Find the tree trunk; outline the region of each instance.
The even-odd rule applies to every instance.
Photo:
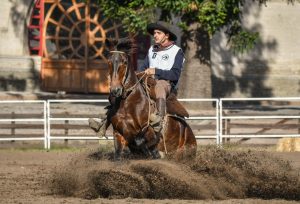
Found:
[[[200,23],[194,23],[189,26],[188,31],[183,34],[182,39],[183,45],[182,47],[185,53],[185,57],[186,59],[184,69],[182,70],[181,77],[179,83],[178,98],[211,98],[212,96],[211,74],[210,51],[210,40],[207,32],[202,29]],[[208,103],[190,103],[188,108],[199,108],[199,106],[203,107],[207,107]],[[211,106],[211,103],[208,105]]]

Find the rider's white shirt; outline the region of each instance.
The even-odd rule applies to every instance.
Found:
[[[176,45],[174,44],[169,47],[163,50],[156,52],[153,51],[153,46],[150,47],[148,54],[149,63],[149,67],[156,68],[164,70],[169,70],[173,67],[175,60],[175,58],[180,48]]]

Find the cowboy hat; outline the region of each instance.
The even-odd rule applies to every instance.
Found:
[[[159,30],[165,32],[163,33],[168,33],[170,36],[169,40],[176,41],[177,37],[174,33],[174,26],[163,21],[156,21],[158,22],[148,24],[147,29],[148,33],[151,33],[149,34],[154,35],[154,30]]]

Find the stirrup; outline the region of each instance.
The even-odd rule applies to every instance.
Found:
[[[163,128],[164,121],[164,117],[161,116],[157,114],[156,113],[154,117],[150,117],[150,124],[152,127],[155,133],[160,133]]]
[[[149,121],[150,119],[150,125],[153,126],[157,126],[155,125],[159,124],[162,119],[162,117],[160,115],[153,113],[150,115]]]
[[[162,123],[160,123],[154,126],[152,126],[155,133],[161,133],[162,127]]]
[[[108,138],[106,135],[106,129],[107,131],[106,126],[104,123],[100,128],[98,132],[96,134],[99,138],[101,137],[105,137],[107,140]]]
[[[154,132],[159,133],[161,132],[162,128],[163,121],[163,117],[157,114],[151,114],[150,117],[150,124],[153,128]]]

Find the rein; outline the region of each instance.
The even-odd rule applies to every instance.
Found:
[[[146,75],[145,71],[143,74],[134,85],[128,88],[126,88],[126,81],[128,77],[128,64],[126,67],[126,74],[122,82],[124,89],[124,93],[123,91],[122,97],[123,99],[127,98],[129,94],[133,91]],[[146,86],[146,89],[145,89],[148,101],[148,114],[147,125],[142,129],[148,128],[150,125],[150,121],[151,107],[149,91]],[[115,53],[128,55],[126,53],[122,51],[114,50],[115,51],[110,51],[110,53]],[[147,81],[148,77],[146,77],[145,82],[146,85],[147,83]]]
[[[128,77],[128,64],[126,67],[126,74],[122,82],[124,89],[124,93],[123,91],[122,98],[124,99],[128,97],[132,91],[133,91],[146,75],[145,71],[140,78],[139,78],[135,84],[128,88],[125,88],[126,84],[126,81]],[[148,77],[146,77],[145,80],[145,91],[147,96],[148,102],[148,115],[147,124],[140,132],[140,133],[145,131],[150,125],[151,107],[151,101],[149,92],[149,88],[147,86]],[[166,146],[165,138],[163,132],[163,139],[165,151],[166,154],[168,154]],[[112,53],[126,54],[127,55],[125,52],[121,51],[109,51]]]
[[[127,79],[128,75],[128,64],[126,67],[126,74],[123,80],[122,79],[122,84],[124,88],[124,93],[122,95],[123,100],[125,98],[126,98],[137,85],[138,84],[139,84],[146,74],[145,72],[140,79],[131,87],[129,88],[125,88],[126,84],[125,83]],[[110,51],[110,53],[116,53],[128,55],[123,51],[113,50],[115,51]]]
[[[126,76],[126,79],[125,79],[123,84],[124,88],[124,95],[123,93],[122,98],[126,98],[131,92],[132,91],[136,88],[136,87],[141,81],[145,76],[146,74],[145,72],[139,80],[138,78],[138,80],[134,85],[129,88],[126,88],[125,90],[125,82],[127,78]]]
[[[145,91],[147,96],[148,102],[148,118],[146,127],[149,127],[150,124],[151,106],[149,91],[147,87],[147,83],[148,77],[146,77],[144,82],[146,86]],[[145,71],[143,74],[133,86],[128,89],[125,90],[126,96],[125,94],[125,98],[130,94],[128,93],[132,93],[130,92],[136,88],[136,87],[142,80],[146,75]]]

